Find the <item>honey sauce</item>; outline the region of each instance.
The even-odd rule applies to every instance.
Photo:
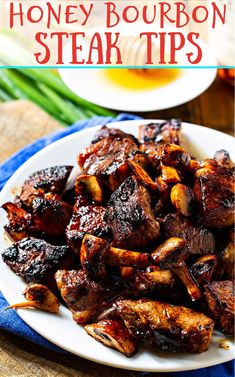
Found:
[[[104,73],[107,78],[120,87],[131,90],[148,90],[162,87],[167,85],[177,79],[181,75],[181,70],[177,68],[165,69],[136,69],[114,68],[104,69]]]

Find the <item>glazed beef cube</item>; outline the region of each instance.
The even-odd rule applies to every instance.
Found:
[[[88,276],[85,271],[79,270],[72,270],[68,271],[64,270],[59,270],[55,275],[57,286],[60,292],[62,297],[66,304],[73,314],[73,319],[78,323],[85,323],[98,313],[103,310],[102,303],[108,301],[112,302],[112,300],[115,295],[115,291],[113,287],[108,286],[107,288],[94,281],[90,280]]]
[[[159,168],[160,162],[165,166],[175,167],[181,171],[179,172],[185,173],[191,169],[191,158],[189,154],[185,149],[178,145],[174,144],[163,144],[165,145],[155,143],[150,141],[151,142],[146,142],[140,146],[140,150],[146,153],[155,169]]]
[[[72,215],[72,207],[68,204],[64,202],[57,200],[38,198],[38,197],[33,200],[32,207],[32,214],[34,221],[37,225],[37,229],[43,234],[50,238],[63,238],[65,234],[65,230],[69,222]]]
[[[121,186],[111,195],[107,208],[105,219],[112,230],[114,246],[126,248],[132,250],[144,248],[148,246],[155,241],[159,236],[159,223],[155,220],[150,203],[150,195],[146,188],[142,185],[136,177],[132,176],[125,180]]]
[[[235,181],[233,172],[231,170],[219,167],[216,170],[212,171],[205,169],[199,169],[197,172],[197,176],[194,187],[194,195],[202,218],[202,222],[205,226],[209,227],[222,228],[234,225],[235,191]]]
[[[203,314],[194,311],[182,306],[173,306],[169,304],[156,301],[144,300],[136,301],[126,300],[118,301],[115,305],[129,332],[139,341],[154,345],[163,351],[178,352],[176,351],[198,353],[206,351],[209,346],[212,334],[214,324],[212,320]]]
[[[31,214],[15,204],[9,202],[4,204],[3,207],[7,212],[8,216],[9,224],[5,226],[5,230],[9,237],[16,242],[26,237],[33,236],[40,238],[47,238],[56,243],[58,238],[62,240],[65,234],[65,229],[69,222],[72,215],[72,207],[58,198],[57,195],[52,194],[52,199],[47,199],[40,197],[35,197],[32,202]]]
[[[190,254],[200,254],[213,253],[215,249],[215,240],[213,235],[208,229],[201,227],[196,226],[192,224],[190,220],[179,214],[169,214],[165,216],[162,222],[161,227],[164,238],[177,237],[183,238],[186,241],[186,245]]]
[[[53,289],[55,288],[54,273],[60,268],[67,268],[72,264],[73,260],[70,252],[68,246],[55,246],[48,243],[46,241],[34,238],[25,238],[3,251],[2,256],[3,260],[15,273],[23,278],[28,283],[41,283]]]
[[[98,205],[75,205],[74,212],[69,224],[67,227],[66,232],[67,241],[69,245],[75,252],[79,254],[80,250],[81,243],[83,238],[87,233],[98,237],[104,238],[108,238],[109,234],[109,228],[104,220],[104,217],[106,209],[102,206]]]
[[[63,192],[70,174],[73,168],[72,166],[55,166],[53,167],[44,169],[36,172],[30,175],[28,179],[24,182],[20,196],[20,200],[25,206],[30,207],[34,198],[37,196],[43,196],[43,194],[48,192],[57,193],[61,193]]]
[[[124,132],[119,129],[114,128],[110,128],[105,125],[106,126],[102,126],[98,132],[95,135],[92,141],[92,144],[94,144],[102,140],[111,136],[120,139],[129,138],[137,145],[139,144],[138,140],[132,135]]]
[[[83,169],[84,174],[97,176],[107,183],[108,187],[113,191],[122,183],[129,174],[129,166],[127,160],[131,155],[132,153],[136,152],[138,148],[131,138],[127,138],[119,139],[111,136],[98,142],[89,147],[83,152],[78,156],[78,163]]]
[[[181,121],[178,119],[170,119],[172,120],[154,123],[150,123],[146,125],[143,125],[139,127],[139,140],[142,142],[150,142],[166,144],[168,143],[180,145],[180,139]]]
[[[206,285],[204,294],[205,296],[211,317],[215,320],[217,327],[224,332],[229,335],[234,335],[234,325],[235,305],[234,286],[233,281],[215,281]]]

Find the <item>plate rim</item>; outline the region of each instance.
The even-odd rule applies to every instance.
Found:
[[[120,363],[106,360],[105,362],[96,358],[96,357],[84,355],[75,351],[68,347],[62,345],[46,334],[46,330],[44,331],[39,330],[29,324],[31,322],[30,318],[27,318],[27,313],[20,309],[17,313],[23,321],[35,331],[43,337],[59,347],[71,353],[86,359],[100,364],[127,370],[151,372],[175,372],[195,370],[217,365],[226,362],[233,360],[233,355],[225,353],[222,361],[211,360],[203,361],[203,366],[197,367],[198,361],[191,360],[192,365],[186,369],[182,366],[176,367],[159,368],[159,366],[155,368],[146,366],[142,369],[136,367],[131,365],[120,365]],[[82,130],[74,133],[52,143],[44,148],[28,159],[25,163],[21,165],[6,183],[0,193],[0,204],[4,197],[9,191],[10,188],[16,179],[20,176],[22,171],[29,165],[36,160],[43,154],[49,150],[58,146],[64,142],[77,137],[78,133],[82,137],[83,134],[93,134],[102,124],[97,126]],[[140,119],[136,120],[119,121],[106,124],[111,127],[117,127],[120,125],[130,124],[134,126],[136,125],[159,121],[159,119]],[[231,140],[235,140],[233,136],[224,133],[220,131],[196,124],[186,122],[182,122],[182,126],[190,126],[197,127],[200,129],[205,129],[216,133],[221,134]],[[5,287],[0,275],[1,290],[5,298],[8,300],[8,291]],[[65,306],[63,310],[69,311]],[[4,264],[2,260],[0,260],[0,264]]]

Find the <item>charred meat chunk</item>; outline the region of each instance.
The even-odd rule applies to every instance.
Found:
[[[74,262],[70,254],[69,248],[66,246],[55,246],[50,244],[43,240],[32,238],[25,238],[3,251],[2,256],[3,260],[15,273],[23,278],[28,283],[41,283],[53,289],[55,284],[54,277],[54,273],[60,268],[67,268]]]
[[[96,340],[102,343],[107,346],[115,349],[124,354],[125,356],[130,357],[134,355],[137,351],[137,345],[133,337],[129,333],[123,322],[117,319],[115,320],[110,319],[106,319],[94,324],[85,325],[86,332],[90,335]]]
[[[35,222],[39,231],[43,234],[50,238],[58,238],[56,237],[63,238],[64,236],[65,230],[72,216],[72,207],[68,204],[59,200],[47,199],[37,197],[33,200],[32,207],[32,215]]]
[[[233,281],[215,281],[206,285],[204,294],[206,299],[210,315],[214,319],[216,324],[220,330],[224,331],[227,335],[234,335],[234,324],[235,306],[235,302]]]
[[[159,223],[155,220],[150,203],[150,196],[147,190],[139,181],[136,177],[132,176],[125,180],[121,186],[111,195],[105,216],[105,220],[112,230],[114,246],[132,249],[140,249],[148,246],[158,238],[160,228]]]
[[[214,171],[210,171],[205,168],[197,170],[196,176],[197,176],[194,187],[194,194],[202,220],[203,224],[208,227],[222,228],[234,225],[235,191],[235,177],[232,171],[224,168],[219,167]]]
[[[114,137],[110,137],[100,141],[88,148],[78,156],[78,161],[79,165],[83,168],[83,173],[87,175],[94,175],[100,177],[107,184],[109,188],[113,191],[122,183],[129,174],[129,166],[127,160],[131,155],[139,149],[134,142],[130,138],[126,138],[120,139]]]
[[[64,270],[60,270],[56,272],[55,277],[57,285],[62,297],[66,304],[73,314],[73,319],[78,323],[85,323],[91,319],[96,314],[103,310],[102,306],[103,302],[108,302],[112,303],[112,300],[115,295],[115,289],[109,286],[105,287],[98,283],[91,280],[88,276],[86,272],[81,270],[72,270],[68,271]]]
[[[40,170],[30,175],[28,179],[24,182],[20,196],[20,200],[25,206],[30,207],[35,196],[43,196],[44,193],[50,192],[55,193],[59,193],[59,194],[63,192],[70,174],[73,168],[72,166],[56,166]]]
[[[74,206],[74,212],[70,222],[66,230],[66,235],[69,246],[77,253],[79,254],[81,243],[83,238],[86,234],[90,234],[99,237],[107,239],[109,236],[109,229],[106,222],[104,220],[104,216],[106,211],[105,207],[98,205],[78,205],[80,204]]]
[[[17,242],[24,238],[31,236],[42,238],[46,238],[53,241],[58,241],[58,237],[62,240],[64,237],[65,229],[69,222],[72,215],[72,207],[66,203],[56,198],[47,199],[40,197],[35,197],[32,202],[32,209],[30,213],[19,207],[15,204],[9,202],[4,204],[3,207],[7,212],[9,221],[9,224],[5,226],[5,230],[11,239]]]
[[[192,224],[190,220],[179,214],[169,214],[165,216],[161,225],[164,237],[167,238],[174,237],[178,237],[182,238],[186,241],[188,250],[190,254],[202,254],[213,253],[215,250],[215,240],[213,235],[208,229],[201,227],[196,226]]]
[[[102,140],[111,136],[119,139],[128,138],[129,138],[138,146],[139,143],[137,139],[132,135],[124,132],[119,129],[107,127],[106,125],[103,125],[95,135],[92,141],[92,144],[94,144]]]
[[[161,162],[164,166],[173,167],[178,169],[183,172],[191,170],[191,158],[188,152],[180,146],[173,144],[166,144],[162,145],[156,144],[152,142],[141,144],[140,149],[141,151],[147,154],[154,168],[158,168]]]
[[[180,145],[180,139],[181,121],[178,119],[170,119],[172,120],[153,123],[146,124],[139,127],[139,140],[142,142],[150,142],[166,144],[168,143]]]
[[[184,352],[198,353],[206,351],[209,346],[212,334],[214,323],[210,318],[202,314],[181,306],[173,306],[169,304],[156,301],[144,300],[137,301],[125,300],[118,301],[115,305],[129,332],[139,341],[154,345],[158,348],[164,351],[177,352],[177,351]]]

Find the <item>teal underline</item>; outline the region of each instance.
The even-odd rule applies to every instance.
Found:
[[[220,68],[231,69],[235,68],[235,65],[231,66],[177,66],[151,66],[147,65],[143,66],[131,66],[125,65],[118,66],[120,65],[110,66],[86,66],[82,65],[82,66],[78,65],[74,66],[68,65],[70,66],[63,65],[41,66],[36,66],[24,65],[20,66],[8,65],[3,65],[5,66],[0,66],[0,69],[4,69],[6,68],[10,69],[25,68],[45,69],[49,69],[53,68],[60,69],[105,69],[103,68],[114,69],[127,68],[144,69],[148,68],[149,69],[157,69],[155,68],[162,69],[182,68],[185,69],[216,69]]]

